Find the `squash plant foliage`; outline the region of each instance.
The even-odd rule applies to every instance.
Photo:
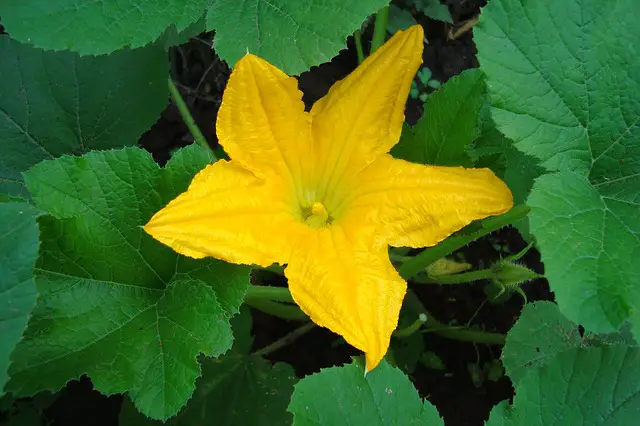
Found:
[[[3,0],[0,13],[7,34],[0,35],[0,392],[5,401],[57,391],[85,374],[104,395],[125,394],[120,424],[339,425],[444,425],[436,406],[417,392],[409,377],[423,353],[422,332],[453,338],[474,335],[475,342],[502,345],[502,364],[515,389],[515,397],[494,407],[486,425],[635,425],[640,407],[640,211],[640,36],[634,17],[640,14],[637,0],[490,0],[473,31],[481,68],[463,72],[426,97],[423,116],[414,127],[403,123],[405,102],[421,60],[423,33],[419,25],[397,31],[384,45],[388,0],[259,0],[81,1]],[[515,325],[506,336],[443,324],[427,312],[411,287],[490,281],[494,299],[508,296],[539,275],[519,264],[517,254],[477,272],[447,257],[459,248],[506,225],[514,225],[540,254],[555,301],[526,303]],[[197,143],[177,151],[163,168],[137,142],[173,98],[187,122],[190,114],[170,78],[167,48],[214,29],[216,53],[234,68],[217,118],[218,139],[231,160],[218,160],[193,124],[189,124]],[[331,329],[365,356],[302,378],[286,363],[271,363],[263,357],[319,325]],[[306,113],[294,76],[333,58],[371,15],[376,15],[370,56]],[[249,306],[301,324],[289,335],[264,348],[254,348]],[[285,274],[290,287],[270,287],[251,280],[252,269]],[[400,342],[415,346],[413,361],[402,355]]]

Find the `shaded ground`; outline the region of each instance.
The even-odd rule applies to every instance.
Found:
[[[500,347],[465,343],[446,339],[427,333],[423,336],[427,349],[434,352],[445,364],[445,370],[436,370],[420,365],[411,376],[421,394],[435,404],[448,426],[482,425],[492,407],[500,401],[512,397],[513,392],[509,379],[502,377],[496,381],[486,380],[474,383],[469,372],[469,365],[481,366],[500,356]],[[172,51],[172,72],[200,128],[211,143],[216,143],[215,118],[229,73],[228,67],[210,49],[211,35],[204,35]],[[517,318],[523,302],[517,295],[501,306],[484,304],[483,281],[471,285],[455,285],[445,286],[425,285],[413,286],[425,306],[440,322],[464,324],[471,320],[471,324],[487,331],[507,332]],[[72,382],[51,407],[44,411],[44,417],[54,425],[88,424],[95,425],[116,425],[121,401],[121,396],[105,397],[92,390],[90,380],[84,379],[78,382]],[[417,18],[425,28],[429,42],[424,51],[424,64],[430,68],[435,79],[443,82],[466,69],[478,66],[471,31],[456,40],[447,40],[448,25],[421,17]],[[271,354],[269,359],[291,363],[300,377],[330,366],[350,362],[350,357],[359,354],[356,350],[344,344],[335,345],[337,336],[324,329],[314,329],[295,343]],[[141,139],[141,144],[152,153],[159,163],[165,163],[173,150],[190,143],[191,138],[176,108],[169,105],[160,119]],[[300,86],[305,94],[304,99],[308,106],[326,93],[331,85],[354,69],[358,61],[350,39],[349,49],[342,52],[330,63],[315,68],[300,77]],[[478,268],[487,267],[502,256],[522,250],[526,246],[515,229],[504,229],[461,250],[460,256]],[[254,311],[255,348],[263,347],[289,332],[298,325]],[[485,0],[446,0],[455,22],[460,23],[477,15]],[[529,300],[551,300],[552,296],[544,280],[536,280],[523,288]],[[521,261],[538,272],[543,272],[538,253],[532,250]],[[414,123],[422,114],[420,101],[410,101],[407,108],[407,119]],[[258,278],[272,285],[284,285],[283,279],[275,274],[264,273]]]

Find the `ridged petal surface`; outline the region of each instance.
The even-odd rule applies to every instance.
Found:
[[[294,300],[314,322],[343,336],[348,343],[366,353],[367,370],[373,369],[385,355],[391,335],[397,325],[399,313],[406,290],[406,283],[398,274],[388,259],[387,245],[375,240],[372,230],[361,227],[348,229],[340,226],[331,226],[310,234],[304,241],[285,271]]]

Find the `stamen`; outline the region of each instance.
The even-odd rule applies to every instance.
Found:
[[[303,218],[305,223],[310,226],[316,228],[324,227],[331,223],[332,219],[331,219],[327,210],[323,203],[319,202],[314,202],[312,206],[305,209],[303,208]],[[306,209],[306,215],[304,212]]]
[[[322,203],[318,202],[314,202],[312,206],[311,211],[312,215],[317,216],[325,221],[328,219],[328,213],[325,207]]]

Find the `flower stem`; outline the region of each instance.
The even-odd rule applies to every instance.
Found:
[[[365,57],[364,56],[364,52],[362,43],[361,30],[357,30],[354,34],[354,39],[358,61],[359,65],[360,64],[364,61]]]
[[[250,306],[265,313],[284,319],[291,320],[299,320],[304,321],[308,319],[307,315],[302,312],[297,306],[289,305],[265,299],[259,299],[245,298],[245,303]]]
[[[450,339],[478,343],[503,345],[505,341],[505,335],[498,333],[486,332],[459,326],[448,326],[440,322],[431,315],[426,309],[415,293],[410,288],[406,294],[404,303],[413,311],[420,312],[426,315],[427,319],[423,327],[424,332],[431,332]]]
[[[424,284],[466,284],[475,281],[486,279],[490,279],[495,277],[495,272],[491,269],[482,269],[463,273],[433,277],[414,277],[414,282]]]
[[[289,345],[302,336],[314,328],[316,324],[309,322],[295,329],[286,335],[265,347],[253,353],[253,355],[261,356],[265,356],[280,349],[285,346]]]
[[[192,136],[194,137],[194,141],[206,151],[212,161],[216,160],[217,158],[214,152],[209,145],[207,141],[197,125],[178,89],[172,79],[169,76],[168,81],[168,85],[169,91],[174,102]]]
[[[419,316],[412,324],[405,328],[396,330],[392,335],[396,337],[401,338],[409,337],[417,331],[424,325],[427,320],[427,316],[422,312]]]
[[[398,269],[399,274],[405,279],[411,278],[439,259],[448,255],[454,251],[492,232],[517,221],[525,217],[530,210],[528,206],[524,205],[520,205],[513,208],[508,212],[502,215],[486,219],[482,223],[482,229],[472,233],[452,237],[431,248],[426,250],[409,260],[403,263]]]
[[[384,42],[386,37],[388,20],[389,20],[389,6],[385,6],[377,12],[375,19],[374,31],[371,44],[370,55],[374,53]]]
[[[251,299],[260,299],[262,300],[267,299],[273,301],[295,303],[290,292],[287,288],[283,287],[278,287],[258,285],[250,285],[247,293],[246,298]]]

